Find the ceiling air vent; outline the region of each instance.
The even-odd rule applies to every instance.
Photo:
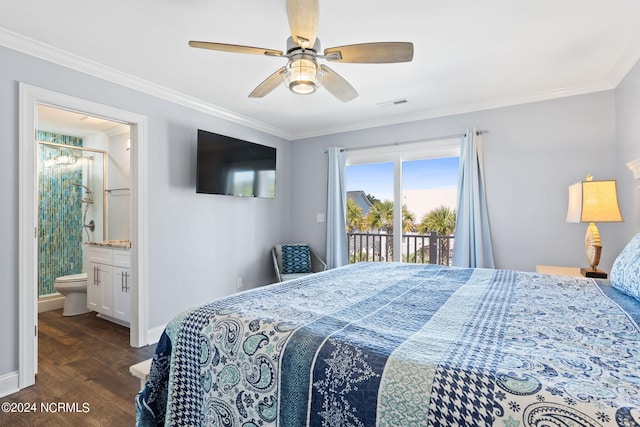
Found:
[[[386,107],[399,105],[403,104],[408,103],[408,100],[405,98],[400,98],[402,99],[397,99],[395,100],[378,103],[375,105],[382,107]]]

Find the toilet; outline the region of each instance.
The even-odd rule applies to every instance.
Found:
[[[87,273],[80,273],[71,275],[63,276],[56,278],[54,286],[56,291],[65,297],[63,311],[63,316],[73,316],[87,313],[90,311],[87,307]]]

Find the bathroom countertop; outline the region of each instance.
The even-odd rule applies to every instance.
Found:
[[[124,249],[131,249],[131,241],[127,240],[105,240],[103,241],[96,241],[82,242],[85,244],[92,246],[106,247]]]

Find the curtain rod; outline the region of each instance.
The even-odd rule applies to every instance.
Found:
[[[398,141],[390,143],[377,145],[373,145],[363,146],[348,148],[343,148],[340,150],[341,152],[348,151],[353,151],[384,147],[393,146],[397,146],[401,145],[417,143],[422,142],[427,142],[446,139],[459,138],[466,136],[466,132],[462,133],[434,137],[423,139],[410,140],[404,141]],[[480,135],[484,134],[489,133],[489,129],[480,129],[476,131],[476,135]],[[325,154],[329,151],[325,150]]]

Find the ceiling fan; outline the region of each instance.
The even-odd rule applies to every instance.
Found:
[[[273,91],[283,81],[290,90],[298,94],[311,94],[321,85],[342,102],[351,101],[358,96],[357,91],[340,75],[324,64],[319,65],[317,59],[324,59],[331,62],[360,63],[387,63],[410,62],[413,57],[413,44],[409,42],[382,42],[355,44],[328,48],[321,54],[320,41],[316,36],[318,24],[319,0],[287,0],[286,5],[289,24],[292,36],[287,39],[287,53],[277,50],[249,46],[199,41],[189,41],[190,47],[222,51],[288,58],[288,62],[261,83],[248,95],[252,98],[261,98]]]

